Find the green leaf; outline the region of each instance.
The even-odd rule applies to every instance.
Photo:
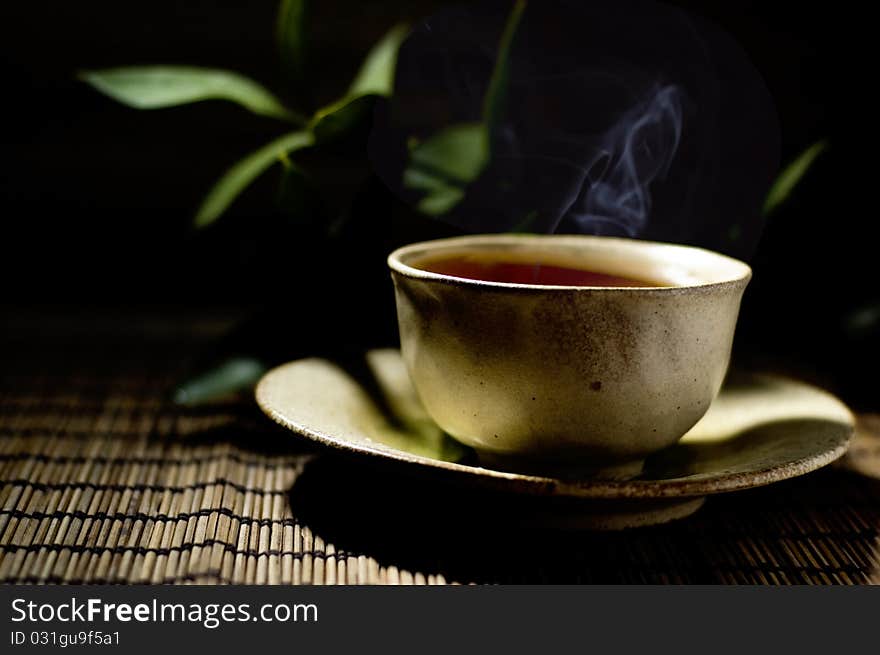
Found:
[[[463,189],[450,186],[443,186],[425,195],[416,205],[418,210],[425,214],[432,216],[437,216],[445,214],[456,206],[464,197],[465,193]]]
[[[418,168],[439,174],[454,181],[466,184],[475,180],[488,162],[489,152],[486,126],[481,123],[465,123],[449,126],[414,146],[411,151],[411,162]]]
[[[222,214],[245,188],[271,165],[289,152],[311,146],[314,142],[314,136],[308,131],[295,131],[287,134],[269,143],[238,162],[225,173],[205,197],[195,217],[195,226],[202,227],[209,225]]]
[[[367,55],[358,74],[352,83],[345,96],[316,111],[308,126],[315,133],[317,141],[322,142],[339,138],[360,121],[372,105],[373,96],[389,96],[392,91],[397,52],[408,31],[407,27],[401,24],[394,27],[371,50]]]
[[[449,211],[464,198],[464,188],[451,184],[435,174],[422,171],[411,167],[404,170],[404,187],[425,191],[425,195],[417,203],[417,209],[425,214],[433,216],[441,215]]]
[[[206,100],[218,99],[235,102],[256,114],[297,122],[304,122],[302,118],[284,107],[280,101],[260,84],[240,74],[227,70],[177,66],[142,66],[86,71],[80,73],[79,78],[106,95],[126,105],[140,109],[154,109],[181,105]]]
[[[405,187],[426,192],[416,205],[420,212],[430,215],[437,216],[448,212],[464,198],[466,186],[476,180],[489,162],[492,128],[500,122],[503,113],[509,77],[509,59],[515,34],[526,6],[525,0],[517,0],[505,24],[499,44],[495,64],[483,102],[483,121],[479,123],[460,124],[447,127],[424,141],[411,147],[409,166],[404,170],[403,181]]]
[[[304,0],[280,0],[276,22],[276,34],[277,46],[283,66],[294,83],[302,90],[306,76],[308,44],[306,26],[308,14],[308,2]]]
[[[432,216],[442,215],[450,210],[463,199],[466,186],[477,178],[489,161],[488,135],[485,125],[481,123],[467,123],[447,127],[424,141],[415,144],[411,147],[409,164],[404,172],[403,181],[405,187],[426,192],[417,204],[419,211]]]
[[[230,394],[252,388],[268,368],[257,359],[240,357],[229,359],[217,366],[183,383],[174,390],[173,399],[176,404],[187,406],[194,406],[213,401]]]
[[[404,170],[404,185],[408,188],[429,192],[442,190],[449,187],[449,183],[440,178],[435,174],[427,172],[411,167]]]
[[[819,155],[827,148],[827,141],[822,140],[809,147],[789,164],[779,175],[774,182],[765,200],[763,211],[765,216],[769,215],[785,202]]]
[[[359,72],[352,83],[347,93],[347,97],[370,95],[388,96],[392,93],[397,54],[400,46],[408,33],[408,27],[403,24],[397,24],[368,52]]]
[[[525,0],[517,0],[506,22],[499,44],[495,63],[484,100],[483,107],[483,118],[490,130],[500,122],[503,112],[509,78],[509,58],[515,34],[526,6]]]
[[[342,136],[361,121],[368,113],[373,104],[374,96],[367,95],[351,98],[347,97],[329,105],[316,112],[309,126],[315,135],[316,141],[321,142],[327,142]]]

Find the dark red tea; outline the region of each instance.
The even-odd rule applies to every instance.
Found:
[[[502,254],[486,253],[429,257],[414,263],[415,267],[435,273],[470,279],[496,282],[526,284],[568,286],[646,287],[664,286],[655,282],[608,274],[579,267],[574,267],[551,261],[546,257],[531,257],[526,261],[516,261]]]

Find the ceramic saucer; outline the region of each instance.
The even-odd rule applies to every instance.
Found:
[[[641,474],[635,479],[616,481],[517,474],[479,466],[471,451],[446,435],[426,414],[411,383],[398,350],[370,350],[358,381],[341,367],[325,359],[305,359],[288,363],[269,371],[258,384],[255,398],[264,412],[279,424],[313,441],[342,450],[404,464],[414,472],[430,473],[449,482],[508,493],[509,504],[537,508],[538,523],[600,529],[618,529],[661,523],[687,516],[698,509],[707,495],[755,487],[802,475],[830,463],[845,453],[853,431],[853,417],[843,403],[825,391],[797,381],[769,375],[733,373],[703,419],[674,446],[649,457]]]

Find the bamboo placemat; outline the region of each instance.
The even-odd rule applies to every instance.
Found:
[[[183,359],[212,333],[202,325],[181,325],[139,332],[87,329],[46,337],[27,329],[3,336],[3,379],[0,388],[0,581],[11,583],[241,583],[253,584],[500,583],[870,583],[880,581],[880,480],[880,417],[864,417],[857,445],[844,464],[772,487],[713,498],[695,517],[670,525],[614,534],[537,533],[512,526],[504,533],[480,531],[479,520],[467,520],[467,507],[457,507],[445,490],[312,449],[263,418],[248,397],[191,410],[174,406],[165,398]]]

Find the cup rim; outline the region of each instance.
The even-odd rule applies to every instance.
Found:
[[[752,275],[752,269],[748,264],[732,257],[700,247],[628,238],[586,235],[480,234],[436,239],[411,243],[396,249],[387,256],[387,264],[392,271],[405,277],[457,286],[517,291],[570,291],[612,293],[676,294],[692,290],[708,290],[729,287],[745,287]],[[663,286],[595,286],[531,284],[502,282],[459,277],[420,269],[404,263],[403,258],[419,252],[429,253],[438,250],[470,246],[526,243],[530,241],[554,241],[564,244],[591,242],[637,248],[645,247],[683,253],[698,254],[709,259],[713,259],[739,272],[722,280]]]

